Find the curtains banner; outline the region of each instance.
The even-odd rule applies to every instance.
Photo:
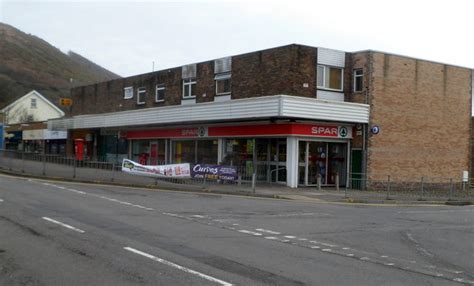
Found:
[[[142,165],[128,159],[124,159],[122,165],[122,171],[130,174],[146,176],[157,177],[182,178],[191,178],[190,165],[189,163],[178,164],[162,165],[153,166],[151,165]]]

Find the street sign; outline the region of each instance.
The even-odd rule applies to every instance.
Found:
[[[60,98],[59,103],[62,106],[71,106],[72,104],[72,99],[66,98]]]

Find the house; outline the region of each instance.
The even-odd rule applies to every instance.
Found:
[[[65,153],[65,147],[67,132],[48,131],[46,121],[49,120],[63,117],[65,113],[55,105],[38,92],[34,90],[17,99],[0,110],[3,115],[6,135],[5,142],[5,149],[20,150],[31,152],[41,152],[57,154],[61,153]]]

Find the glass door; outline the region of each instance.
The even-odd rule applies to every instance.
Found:
[[[298,178],[299,176],[298,185],[311,186],[317,185],[319,176],[321,179],[321,185],[325,186],[336,184],[336,178],[339,174],[339,182],[341,186],[345,184],[346,180],[347,160],[347,143],[320,142],[316,141],[299,141]]]

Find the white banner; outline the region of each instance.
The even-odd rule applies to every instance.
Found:
[[[153,166],[151,165],[142,165],[128,159],[124,159],[122,165],[122,172],[138,175],[156,177],[168,177],[187,178],[191,178],[190,165],[189,163],[178,164],[162,165]]]

